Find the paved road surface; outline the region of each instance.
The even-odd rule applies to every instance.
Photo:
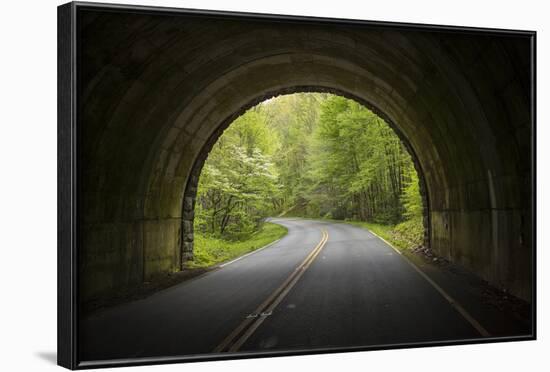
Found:
[[[160,292],[148,298],[116,307],[96,314],[83,321],[80,326],[81,345],[80,352],[81,360],[102,360],[141,357],[188,355],[222,352],[362,346],[477,338],[481,336],[479,330],[401,256],[383,241],[364,229],[345,224],[297,219],[274,219],[288,228],[288,235],[274,244],[212,272]]]

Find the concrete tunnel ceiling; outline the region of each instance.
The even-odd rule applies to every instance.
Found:
[[[192,249],[193,187],[208,149],[231,120],[253,104],[277,94],[299,91],[329,91],[352,97],[368,105],[390,121],[413,151],[424,178],[429,206],[429,241],[434,252],[471,270],[489,282],[529,301],[531,292],[531,183],[530,40],[526,37],[503,34],[475,34],[464,32],[425,31],[384,26],[301,23],[251,19],[244,21],[221,17],[183,16],[80,10],[79,19],[81,25],[79,107],[80,191],[80,282],[83,299],[133,285],[163,273],[177,271]]]

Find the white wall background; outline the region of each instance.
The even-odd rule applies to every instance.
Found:
[[[62,3],[58,0],[4,1],[1,8],[0,57],[0,205],[0,369],[4,371],[32,371],[55,370],[56,328],[56,6]],[[545,251],[550,245],[548,218],[549,200],[550,124],[549,103],[550,38],[549,13],[544,1],[462,0],[458,1],[424,0],[390,0],[376,1],[332,0],[276,0],[272,1],[234,0],[174,0],[148,1],[130,0],[133,4],[348,18],[532,30],[538,31],[538,235],[539,341],[509,343],[293,357],[142,367],[138,370],[170,371],[183,370],[195,372],[232,371],[332,370],[443,371],[519,371],[533,368],[539,371],[550,366],[548,333],[548,298],[542,291],[548,291],[550,265]]]

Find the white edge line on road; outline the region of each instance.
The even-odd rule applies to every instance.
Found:
[[[456,309],[482,336],[486,337],[490,337],[492,335],[475,319],[453,298],[442,288],[436,283],[424,272],[415,264],[406,257],[395,247],[393,245],[377,234],[368,229],[368,231],[377,237],[384,242],[394,250],[416,271],[431,285],[450,303],[452,307]]]
[[[384,242],[394,250],[400,255],[403,253],[396,248],[393,245],[383,238],[369,229],[368,230],[369,232]]]
[[[230,261],[222,264],[217,267],[222,268],[229,265],[246,257],[265,249],[275,244],[281,240],[283,238],[280,238],[262,247],[252,251],[244,255]]]

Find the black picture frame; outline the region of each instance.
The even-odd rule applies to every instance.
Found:
[[[187,9],[147,6],[120,5],[82,2],[72,2],[58,6],[58,196],[58,364],[69,369],[85,369],[89,368],[129,366],[264,357],[359,351],[386,349],[469,344],[477,343],[536,340],[536,310],[537,306],[536,285],[536,31],[527,31],[464,27],[327,18]],[[78,143],[79,129],[79,53],[78,12],[87,9],[97,9],[109,11],[131,11],[137,14],[151,13],[169,15],[206,15],[216,17],[229,17],[233,19],[283,21],[303,23],[376,26],[410,30],[479,33],[486,35],[523,35],[531,38],[531,104],[531,153],[532,243],[532,334],[527,336],[490,338],[478,340],[460,340],[449,342],[430,342],[406,345],[392,345],[329,349],[313,349],[273,352],[236,353],[229,355],[211,355],[143,358],[85,362],[81,362],[78,357],[78,287],[79,279],[78,275],[79,197],[78,193],[79,171]]]

